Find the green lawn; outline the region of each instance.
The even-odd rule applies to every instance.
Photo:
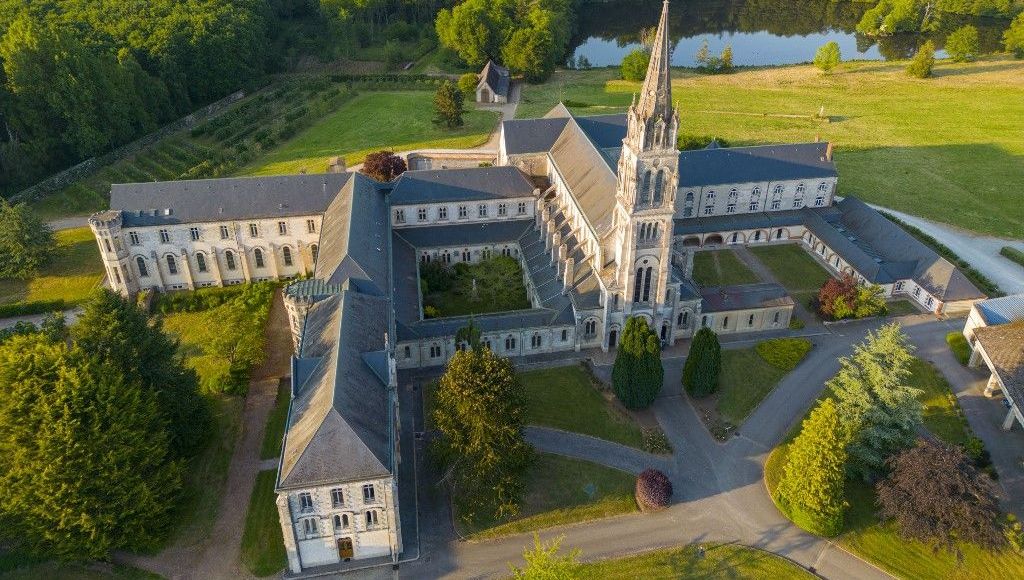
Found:
[[[720,579],[724,578],[741,580],[812,579],[816,577],[799,566],[781,557],[768,552],[735,544],[706,544],[703,558],[695,545],[678,548],[652,551],[640,555],[588,564],[584,566],[585,576],[593,578],[631,580],[636,578],[655,579],[679,578],[696,579]]]
[[[362,93],[287,143],[255,161],[238,173],[245,175],[265,175],[298,173],[304,170],[311,173],[326,171],[328,159],[333,156],[343,156],[349,165],[361,163],[367,154],[385,148],[404,150],[424,148],[468,148],[484,144],[499,119],[496,112],[468,110],[464,116],[465,126],[453,131],[440,128],[433,123],[432,93],[425,91],[405,91],[401,92],[370,92]]]
[[[230,367],[229,361],[225,358],[212,354],[208,354],[202,333],[195,331],[207,328],[212,324],[217,324],[211,310],[195,312],[179,312],[163,315],[163,322],[165,331],[176,335],[180,341],[181,351],[184,355],[186,364],[195,369],[199,375],[201,384],[210,385],[224,375]]]
[[[797,244],[785,244],[770,246],[757,246],[749,248],[755,255],[773,274],[778,281],[785,287],[795,301],[806,306],[811,297],[817,295],[819,289],[829,278],[830,274]]]
[[[36,580],[48,578],[59,578],[63,580],[160,580],[161,576],[128,566],[96,562],[92,563],[85,563],[46,561],[44,562],[34,562],[9,568],[0,567],[0,580]]]
[[[758,347],[722,350],[722,371],[719,378],[716,408],[720,417],[732,426],[739,426],[760,403],[775,387],[781,379],[801,361],[810,349],[810,342],[803,339],[777,339],[764,342],[769,355],[768,359],[758,352]],[[781,350],[785,351],[778,357],[770,356]],[[791,342],[795,348],[786,348]]]
[[[281,571],[286,566],[286,556],[278,514],[274,489],[276,481],[276,470],[258,472],[248,509],[242,539],[241,556],[242,562],[251,573],[258,577],[270,576]]]
[[[425,284],[421,284],[421,289],[426,292],[423,298],[424,311],[436,308],[438,313],[434,317],[460,316],[527,309],[532,307],[525,289],[522,270],[518,260],[510,257],[499,256],[472,264],[460,263],[449,270],[452,282],[450,289],[435,292]]]
[[[971,354],[971,348],[962,332],[958,331],[952,331],[946,335],[946,342],[955,357],[960,364],[966,366],[969,362]]]
[[[715,250],[709,251],[696,252],[694,258],[693,279],[702,287],[710,287],[732,285],[753,284],[761,281],[731,250]]]
[[[25,303],[62,300],[69,305],[82,301],[102,280],[104,271],[95,238],[88,226],[54,233],[58,245],[57,254],[51,262],[41,269],[38,276],[25,281],[0,279],[0,304],[17,303]]]
[[[921,310],[910,301],[905,299],[899,299],[901,300],[890,301],[886,303],[888,316],[893,317],[905,316],[906,315],[920,314]]]
[[[527,490],[518,516],[501,521],[481,518],[461,528],[473,540],[486,539],[637,511],[634,497],[635,477],[627,473],[592,463],[560,456],[541,453],[530,468],[527,477]],[[455,505],[458,512],[457,498]]]
[[[291,401],[290,388],[287,384],[282,384],[278,389],[274,407],[269,416],[261,447],[260,459],[271,459],[279,457],[283,437],[286,425],[288,409]]]
[[[728,75],[704,75],[676,69],[673,95],[681,111],[681,133],[719,136],[736,145],[813,141],[817,135],[836,144],[835,157],[840,176],[838,195],[856,195],[867,201],[983,233],[1014,237],[1024,230],[1024,214],[1018,210],[1018,185],[1024,181],[1024,61],[995,56],[965,65],[939,61],[934,78],[922,80],[905,75],[905,62],[844,62],[834,73],[825,76],[809,65],[744,70]],[[640,84],[617,80],[616,68],[587,71],[559,71],[545,84],[526,86],[517,117],[540,117],[560,100],[568,102],[576,113],[586,115],[620,112],[627,106]],[[823,106],[828,120],[813,118]]]
[[[924,425],[936,436],[950,443],[959,444],[965,443],[970,435],[970,428],[955,396],[947,380],[932,364],[916,357],[911,366],[912,375],[911,385],[925,392],[918,398],[924,406]]]
[[[567,366],[520,373],[520,377],[527,391],[528,403],[525,423],[546,426],[584,434],[642,449],[643,439],[641,428],[633,419],[617,408],[593,385],[590,376],[579,366]]]

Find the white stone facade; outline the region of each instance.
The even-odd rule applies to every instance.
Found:
[[[693,187],[680,187],[678,194],[680,201],[676,206],[675,218],[694,218],[800,209],[804,207],[824,207],[832,205],[837,179],[829,177],[810,180],[767,181],[752,183],[738,183]]]
[[[499,201],[491,200],[393,205],[391,211],[392,228],[434,225],[447,225],[469,223],[487,223],[499,221],[532,218],[536,210],[536,196],[512,198]]]

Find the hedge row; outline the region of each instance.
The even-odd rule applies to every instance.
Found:
[[[164,314],[179,312],[196,312],[208,310],[225,304],[241,294],[246,289],[245,284],[232,286],[203,288],[188,292],[159,293],[155,299],[155,310]]]
[[[67,310],[70,306],[63,300],[54,300],[50,301],[40,301],[24,303],[4,304],[0,305],[0,318],[37,315]]]

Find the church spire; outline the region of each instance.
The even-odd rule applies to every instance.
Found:
[[[671,90],[670,65],[670,42],[668,28],[669,1],[665,0],[655,38],[651,48],[651,57],[643,86],[637,111],[641,119],[645,120],[660,117],[668,121],[673,115]]]

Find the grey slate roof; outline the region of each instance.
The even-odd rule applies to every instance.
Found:
[[[769,229],[803,224],[806,219],[806,212],[802,210],[783,210],[781,211],[772,211],[734,214],[706,217],[678,218],[674,220],[674,235],[685,235],[734,230],[761,229]]]
[[[723,148],[711,148],[681,152],[679,158],[679,187],[684,188],[726,184],[836,177],[837,173],[833,162],[825,159],[827,142]]]
[[[992,364],[992,369],[998,376],[1002,384],[1008,391],[1015,404],[1019,405],[1024,404],[1024,319],[1006,324],[977,328],[974,332],[977,341],[981,346]]]
[[[617,183],[614,167],[593,144],[584,131],[571,119],[550,150],[550,160],[572,193],[584,215],[595,231],[599,239],[603,239],[612,232]]]
[[[376,295],[384,295],[388,287],[389,212],[382,185],[368,177],[356,173],[325,211],[321,229],[320,246],[314,276],[328,285],[341,286],[348,281],[361,291]]]
[[[711,287],[701,289],[701,295],[703,302],[702,312],[718,312],[766,307],[789,306],[795,304],[789,296],[785,288],[778,284],[770,283],[729,286]]]
[[[452,202],[503,199],[532,196],[535,186],[522,171],[511,165],[479,168],[437,169],[410,171],[403,173],[395,184],[389,198],[391,205],[404,205],[422,203]]]
[[[609,115],[584,116],[574,117],[577,123],[596,147],[600,149],[613,148],[621,148],[622,142],[626,135],[627,129],[627,116],[623,114],[611,114]]]
[[[299,368],[315,361],[312,371],[300,373],[302,382],[293,386],[294,397],[290,408],[278,479],[278,489],[287,489],[390,476],[393,468],[391,433],[393,403],[387,387],[364,359],[364,354],[383,349],[388,317],[387,299],[346,291],[314,304],[307,317],[301,347]]]
[[[310,215],[322,214],[341,189],[351,179],[352,173],[320,174],[249,177],[115,184],[111,188],[111,209],[122,211],[124,226],[130,227]]]
[[[987,324],[991,326],[1009,323],[1018,320],[1024,320],[1024,294],[1016,294],[990,299],[980,302],[975,305],[978,310]]]
[[[415,248],[430,248],[506,242],[516,242],[526,229],[533,227],[533,220],[510,220],[503,221],[476,223],[397,228],[393,232]]]
[[[509,70],[489,60],[484,67],[481,73],[481,82],[485,82],[494,93],[508,98],[509,94],[510,80]]]
[[[555,117],[553,118],[525,119],[515,119],[503,121],[502,126],[503,138],[506,154],[545,153],[551,149],[555,141],[562,132],[569,121],[568,117]]]

